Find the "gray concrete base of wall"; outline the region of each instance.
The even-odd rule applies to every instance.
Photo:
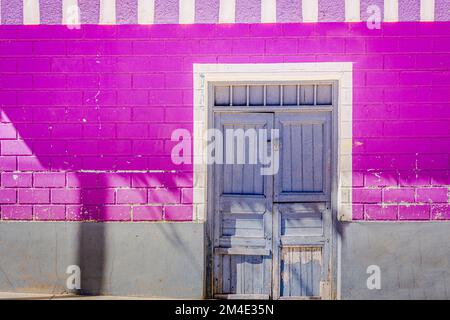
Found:
[[[342,244],[341,257],[341,299],[450,299],[450,222],[375,222],[357,223],[341,223]],[[368,290],[367,281],[369,275],[366,269],[372,265],[380,267],[381,283],[381,288]]]
[[[66,272],[68,265],[78,265],[81,270],[81,293],[90,294],[125,295],[138,296],[184,298],[202,298],[204,290],[203,285],[204,271],[203,224],[195,223],[124,223],[64,222],[0,222],[0,291],[61,293],[67,291],[66,281],[69,276]]]
[[[67,292],[66,281],[69,276],[66,272],[68,265],[78,265],[81,269],[81,292],[87,294],[142,296],[169,298],[200,298],[204,296],[205,270],[204,225],[199,223],[129,223],[57,222],[0,222],[0,291],[54,293]],[[342,239],[340,259],[341,270],[340,281],[341,299],[450,299],[450,222],[379,222],[361,223],[341,223],[338,229]],[[381,289],[368,289],[367,282],[368,277],[367,268],[372,265],[380,267]]]

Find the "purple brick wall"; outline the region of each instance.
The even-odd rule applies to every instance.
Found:
[[[137,13],[138,0],[116,0],[116,22],[119,24],[136,24],[138,20]]]
[[[450,19],[450,1],[448,0],[435,0],[435,20],[438,21],[449,21]]]
[[[235,21],[238,23],[257,23],[261,21],[261,0],[236,0],[236,12]]]
[[[101,221],[192,220],[192,165],[173,165],[170,159],[171,131],[177,128],[192,130],[193,63],[329,62],[338,61],[353,62],[353,189],[354,219],[377,220],[449,220],[450,216],[448,192],[450,185],[450,140],[449,23],[411,23],[386,24],[381,30],[369,30],[364,23],[357,24],[337,23],[260,25],[256,24],[173,26],[83,26],[78,30],[70,30],[62,26],[0,26],[0,218],[6,220],[96,220]]]
[[[218,0],[196,0],[195,5],[196,5],[195,12],[195,21],[198,23],[216,23],[218,22],[219,12],[219,5],[220,1]]]
[[[284,22],[297,22],[302,21],[302,13],[301,2],[297,0],[277,0],[277,21]]]
[[[345,3],[340,0],[318,0],[318,10],[319,8],[318,17],[319,21],[332,22],[341,22],[345,20]]]
[[[80,13],[80,22],[83,24],[98,24],[99,18],[100,3],[98,2],[94,2],[91,0],[78,0],[78,2]]]
[[[342,22],[345,18],[345,0],[318,0],[318,17],[320,22]],[[236,0],[235,22],[250,23],[257,23],[261,21],[261,0]],[[154,22],[158,24],[178,24],[179,10],[179,0],[155,0],[155,11]],[[302,22],[302,0],[276,0],[277,22]],[[195,0],[195,23],[218,23],[220,0]],[[2,24],[23,24],[23,9],[22,0],[1,0],[1,18]],[[116,24],[137,24],[138,0],[116,0]],[[41,24],[62,24],[61,15],[62,0],[40,0],[41,13]],[[97,24],[99,19],[99,8],[100,0],[78,0],[82,24]],[[399,0],[399,21],[420,21],[420,0]],[[450,21],[450,2],[446,0],[435,0],[435,13],[436,21]],[[362,21],[366,21],[370,14],[366,12],[369,6],[377,6],[382,19],[384,8],[384,0],[360,0],[361,14]]]
[[[399,6],[398,10],[399,18],[400,21],[416,21],[420,20],[420,0],[399,0]]]
[[[40,23],[43,24],[61,24],[62,22],[62,0],[41,0],[39,1],[40,7],[39,5],[40,11]]]
[[[155,0],[155,12],[154,23],[164,23],[171,24],[178,23],[179,15],[179,0]]]
[[[1,24],[11,24],[13,25],[18,24],[22,24],[23,20],[23,4],[22,0],[2,0],[0,1],[1,9]]]

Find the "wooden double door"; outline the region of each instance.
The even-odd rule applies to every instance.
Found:
[[[223,133],[223,163],[213,163],[212,183],[213,201],[211,208],[213,220],[212,230],[213,262],[213,297],[218,298],[238,298],[287,299],[326,298],[330,296],[332,229],[331,191],[332,113],[319,111],[275,112],[215,112],[213,116],[214,127]],[[240,131],[246,132],[266,130],[268,136],[260,135],[258,143],[250,143],[251,134],[244,136],[245,163],[227,161],[226,153],[234,152],[234,160],[239,150],[230,149],[230,138],[234,149],[238,147],[238,135],[226,135],[227,130]],[[262,169],[269,165],[257,157],[257,163],[250,163],[251,156],[261,152],[261,138],[266,139],[268,153],[278,157],[278,169],[271,174],[262,174]]]

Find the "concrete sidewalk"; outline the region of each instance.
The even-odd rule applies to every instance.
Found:
[[[81,296],[70,294],[59,294],[37,293],[27,293],[5,292],[0,292],[0,300],[151,300],[162,299],[160,298],[143,297],[115,296]]]

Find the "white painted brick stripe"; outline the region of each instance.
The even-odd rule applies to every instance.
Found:
[[[276,21],[277,14],[276,7],[276,0],[261,0],[261,22],[264,23],[275,23]]]
[[[99,24],[115,24],[116,22],[116,9],[115,0],[100,0],[100,11]]]
[[[153,24],[154,22],[154,16],[155,0],[138,0],[138,24]]]
[[[62,5],[62,23],[65,25],[79,25],[80,23],[80,15],[78,3],[78,0],[63,0]]]
[[[302,12],[303,22],[317,22],[318,20],[318,0],[303,0],[302,3]]]
[[[398,20],[398,0],[384,0],[384,21],[387,22],[397,22]]]
[[[23,24],[26,25],[31,25],[40,24],[40,13],[39,0],[24,0],[23,3]]]
[[[359,22],[360,20],[360,0],[345,0],[345,21],[348,22]]]
[[[195,21],[195,0],[179,0],[179,23],[182,24],[193,24]]]
[[[434,21],[435,19],[435,0],[421,0],[420,15],[420,20],[423,21]]]
[[[219,23],[234,23],[235,21],[235,9],[236,7],[235,0],[220,0],[219,15]]]

